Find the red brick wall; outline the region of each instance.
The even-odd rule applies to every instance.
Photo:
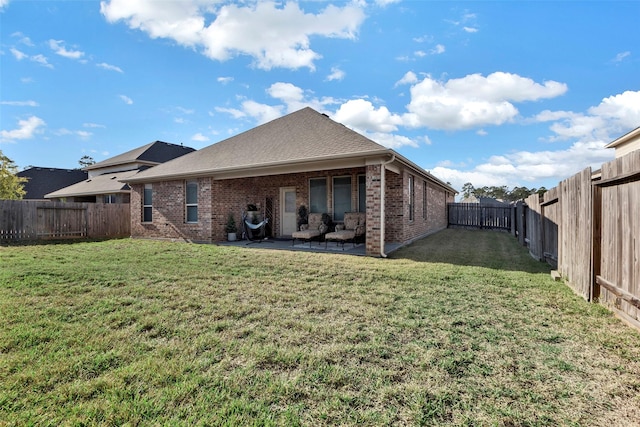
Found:
[[[410,241],[417,238],[443,229],[447,227],[448,220],[447,215],[447,202],[453,202],[454,196],[433,182],[425,180],[422,177],[414,175],[415,189],[415,196],[414,219],[409,221],[409,186],[408,184],[410,172],[406,170],[403,174],[404,182],[403,187],[405,196],[403,230],[403,241]],[[426,213],[424,209],[425,184],[426,186]]]
[[[227,180],[198,179],[198,223],[190,224],[185,222],[185,180],[153,183],[153,222],[142,223],[142,197],[144,185],[138,184],[132,186],[131,195],[132,236],[139,237],[184,239],[195,241],[226,241],[225,227],[229,212],[233,213],[240,232],[241,226],[241,214],[249,203],[258,205],[259,210],[264,214],[267,197],[272,200],[273,208],[271,228],[274,236],[278,238],[280,227],[280,187],[292,187],[296,188],[296,206],[304,205],[309,207],[309,178],[327,177],[327,199],[329,215],[332,209],[332,176],[352,176],[352,204],[354,212],[358,205],[358,175],[366,174],[367,192],[367,254],[374,255],[380,254],[380,223],[376,215],[380,210],[380,165],[370,165],[365,168],[357,168]],[[415,175],[415,213],[413,222],[409,220],[409,195],[408,183],[409,171],[403,171],[399,174],[386,170],[385,175],[386,186],[385,197],[385,240],[389,243],[402,243],[447,227],[446,202],[453,202],[453,195],[447,195],[443,189],[427,181],[427,216],[423,218],[423,190],[425,182],[422,177]]]
[[[201,178],[196,180],[198,184],[198,223],[186,223],[185,192],[186,180],[181,180],[152,183],[152,222],[148,223],[142,222],[142,198],[144,185],[138,184],[132,186],[131,193],[131,224],[132,236],[140,237],[180,239],[208,242],[212,240],[211,224],[212,188],[210,178]]]

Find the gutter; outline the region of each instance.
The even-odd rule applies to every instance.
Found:
[[[396,157],[395,153],[392,153],[391,159],[385,162],[381,162],[381,173],[380,184],[381,188],[380,213],[380,256],[383,258],[387,258],[387,254],[385,252],[385,224],[386,220],[385,215],[385,196],[386,182],[385,178],[386,174],[386,165],[387,165],[395,161]]]

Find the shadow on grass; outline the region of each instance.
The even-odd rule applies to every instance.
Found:
[[[117,240],[130,239],[130,237],[104,237],[100,238],[76,238],[58,239],[54,238],[48,239],[26,240],[0,240],[0,247],[15,247],[38,246],[75,245],[73,244],[84,243],[100,242],[112,240]]]
[[[521,271],[531,273],[550,273],[551,267],[547,264],[533,259],[526,248],[522,247],[514,237],[508,233],[493,231],[457,229],[447,229],[419,240],[393,253],[391,257],[397,259],[407,259],[417,262],[442,263],[466,266],[475,266],[508,271]]]

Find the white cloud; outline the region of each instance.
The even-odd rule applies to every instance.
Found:
[[[421,50],[417,51],[415,51],[414,54],[415,56],[420,57],[424,57],[428,54],[427,53]]]
[[[618,63],[623,61],[627,58],[631,56],[631,52],[630,51],[626,51],[617,54],[613,61],[614,62]]]
[[[382,7],[386,7],[388,5],[401,2],[399,1],[401,0],[375,0],[375,4]]]
[[[84,56],[84,52],[76,50],[68,50],[63,46],[64,42],[62,40],[58,40],[50,39],[48,42],[50,48],[58,55],[71,59],[79,59]]]
[[[338,103],[333,98],[327,97],[318,99],[318,98],[307,96],[304,90],[290,83],[277,82],[271,85],[267,90],[268,95],[285,103],[287,112],[292,112],[308,106],[320,112],[326,112],[326,106]]]
[[[9,4],[10,0],[0,0],[0,11]]]
[[[38,107],[39,105],[36,101],[30,100],[26,101],[1,101],[0,103],[1,105],[18,106]]]
[[[366,100],[360,99],[348,101],[340,106],[333,116],[334,120],[353,128],[361,132],[384,133],[389,134],[398,130],[398,126],[402,124],[403,121],[401,116],[392,113],[384,106],[376,109],[372,103]]]
[[[106,70],[113,71],[120,73],[123,73],[123,70],[117,66],[102,62],[103,63],[100,63],[96,64],[97,67],[102,68]]]
[[[53,65],[49,63],[47,58],[43,55],[42,54],[38,54],[38,55],[31,56],[30,59],[31,60],[45,67],[53,69]]]
[[[416,74],[414,72],[410,71],[409,71],[397,82],[395,83],[394,87],[405,84],[411,84],[416,83],[418,82],[418,78]]]
[[[429,52],[432,54],[440,54],[444,53],[446,49],[444,45],[440,44],[438,44]]]
[[[473,27],[464,26],[463,29],[465,32],[470,33],[475,33],[479,31],[477,28]]]
[[[218,7],[210,1],[200,0],[186,0],[178,2],[158,2],[151,0],[111,0],[101,2],[101,12],[109,22],[125,21],[129,27],[146,32],[152,38],[169,38],[184,46],[200,49],[204,55],[215,60],[224,61],[239,55],[248,55],[254,58],[256,67],[267,70],[276,67],[295,69],[303,67],[315,69],[314,62],[321,56],[310,48],[310,37],[319,37],[354,39],[361,24],[365,18],[362,8],[354,3],[341,7],[330,5],[317,14],[305,13],[296,2],[287,2],[279,8],[276,2],[257,2],[246,5],[226,4]],[[211,24],[205,25],[211,16],[215,16]]]
[[[625,91],[624,93],[616,95],[603,99],[601,103],[597,106],[589,109],[590,114],[602,117],[618,125],[618,129],[628,128],[628,129],[637,127],[640,123],[640,91]]]
[[[640,91],[626,91],[621,94],[614,95],[603,99],[600,104],[589,108],[586,113],[577,113],[569,111],[553,111],[545,110],[535,116],[534,120],[538,122],[553,122],[549,129],[555,134],[548,140],[555,141],[577,139],[589,141],[598,140],[607,140],[636,127],[640,124]]]
[[[511,121],[519,114],[513,102],[533,101],[545,98],[551,98],[564,94],[567,90],[567,85],[549,80],[540,85],[530,79],[513,74],[501,72],[495,72],[485,77],[479,74],[474,74],[444,82],[435,80],[428,76],[411,87],[411,100],[407,108],[408,112],[405,116],[406,124],[415,127],[428,127],[434,129],[459,130],[488,125],[498,125]]]
[[[83,127],[90,128],[106,128],[106,126],[104,125],[93,123],[83,123]]]
[[[60,129],[53,131],[53,134],[57,136],[62,136],[73,135],[77,136],[82,139],[85,140],[89,139],[93,134],[93,133],[87,131],[79,130],[71,130],[64,128],[60,128]]]
[[[119,95],[119,98],[128,105],[132,105],[133,104],[133,100],[127,96],[125,95]]]
[[[605,98],[597,105],[589,108],[586,113],[578,113],[567,111],[544,111],[535,116],[537,122],[551,122],[550,129],[554,135],[548,139],[554,141],[571,141],[571,145],[567,148],[559,150],[521,151],[490,157],[488,161],[475,167],[471,170],[465,171],[440,166],[431,171],[440,178],[452,182],[457,189],[467,182],[471,182],[477,187],[487,185],[506,185],[510,187],[548,180],[555,184],[589,166],[596,169],[614,157],[614,150],[604,149],[605,145],[626,132],[637,127],[640,122],[640,91],[627,91]]]
[[[345,72],[337,67],[332,67],[331,70],[331,74],[325,79],[328,81],[332,81],[336,80],[340,81],[343,80],[346,74]]]
[[[35,136],[36,134],[41,132],[41,128],[47,124],[40,118],[36,116],[32,116],[27,119],[18,121],[18,128],[10,131],[4,130],[0,130],[0,141],[5,142],[12,142],[19,140],[29,139]]]
[[[50,64],[45,56],[41,54],[36,54],[38,55],[31,56],[13,47],[9,50],[16,59],[16,60],[20,61],[24,59],[28,59],[39,64],[44,66],[48,68],[53,68],[53,65]]]
[[[568,149],[553,151],[521,151],[492,157],[486,162],[478,165],[470,170],[459,170],[442,166],[435,167],[431,172],[440,179],[451,182],[454,188],[461,189],[466,182],[471,182],[475,187],[507,185],[510,189],[516,186],[537,186],[540,182],[549,181],[555,184],[589,166],[593,168],[599,168],[601,164],[613,159],[613,150],[605,149],[606,141],[581,142],[574,142]]]
[[[205,142],[209,141],[209,138],[201,133],[197,133],[191,137],[191,140],[201,142]]]
[[[20,61],[26,58],[28,58],[28,55],[22,52],[15,48],[10,48],[10,51],[17,60]]]
[[[11,37],[18,38],[19,38],[18,42],[27,46],[33,47],[34,45],[30,38],[24,35],[23,33],[19,32],[15,32],[11,34]]]
[[[261,104],[251,100],[243,101],[242,105],[243,111],[249,116],[255,119],[258,124],[262,124],[273,120],[282,116],[283,114],[283,110],[281,106],[270,106],[265,104]]]
[[[217,80],[218,82],[223,84],[227,84],[233,81],[235,79],[232,77],[218,77]]]

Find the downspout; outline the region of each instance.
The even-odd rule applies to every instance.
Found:
[[[383,258],[387,258],[387,254],[385,252],[385,198],[386,181],[385,183],[386,170],[385,166],[393,162],[396,158],[395,154],[393,154],[390,160],[381,163],[380,192],[381,190],[380,209],[380,256]]]

